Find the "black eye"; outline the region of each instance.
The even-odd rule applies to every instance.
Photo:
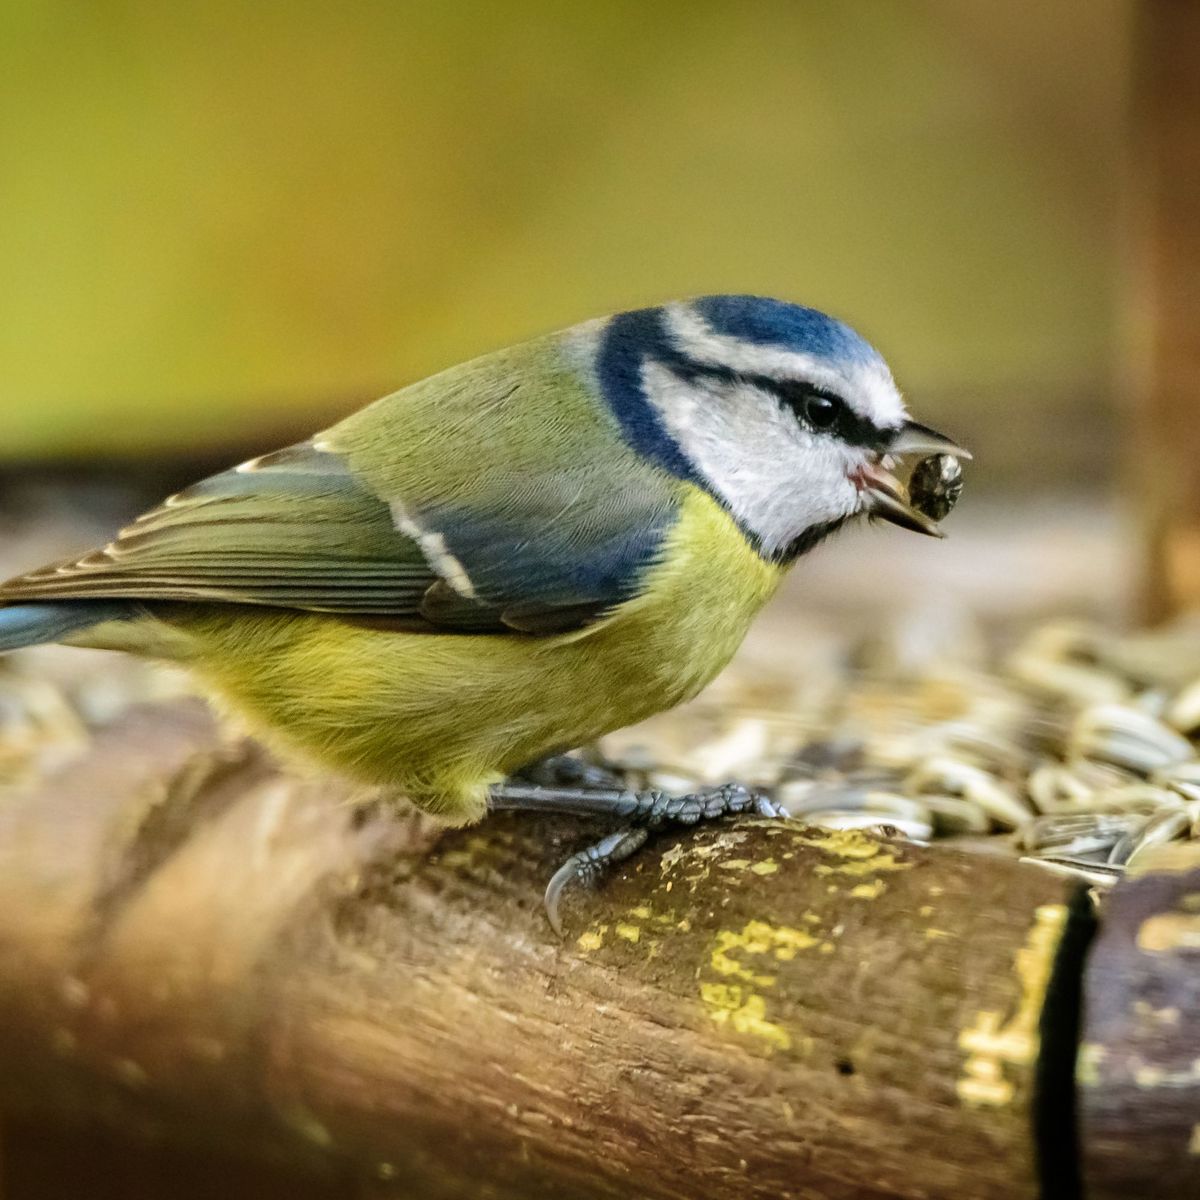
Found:
[[[839,438],[864,445],[878,440],[878,431],[867,421],[856,416],[841,398],[812,384],[794,380],[781,380],[765,376],[756,375],[739,377],[762,391],[773,394],[783,405],[790,409],[800,423],[811,430],[822,432],[834,431]]]
[[[800,407],[800,414],[805,422],[815,429],[825,430],[833,428],[837,423],[843,409],[841,401],[819,393],[808,393],[803,397]]]

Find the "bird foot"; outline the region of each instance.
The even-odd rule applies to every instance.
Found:
[[[670,827],[693,827],[701,823],[745,815],[779,818],[788,816],[785,810],[765,795],[735,783],[680,796],[657,791],[635,791],[611,787],[555,787],[513,782],[493,788],[489,804],[494,809],[566,813],[574,815],[617,817],[624,821],[622,827],[569,858],[550,879],[544,898],[547,917],[556,934],[563,934],[559,905],[563,891],[575,882],[593,887],[608,870],[631,856],[647,842],[650,833]]]

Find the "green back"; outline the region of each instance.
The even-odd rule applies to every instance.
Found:
[[[195,484],[126,528],[112,544],[78,561],[42,569],[0,586],[0,602],[57,597],[116,597],[244,603],[395,619],[407,628],[552,632],[579,626],[633,595],[678,513],[678,483],[628,449],[607,406],[596,397],[587,374],[555,335],[464,364],[383,398],[311,440]]]

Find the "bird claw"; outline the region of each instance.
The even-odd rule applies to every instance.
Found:
[[[735,816],[752,815],[774,819],[787,817],[787,811],[764,794],[736,784],[728,785],[679,797],[657,792],[644,793],[638,797],[640,810],[634,818],[636,822],[607,835],[591,846],[570,856],[549,880],[544,897],[546,915],[553,930],[561,937],[564,931],[559,910],[562,894],[570,884],[592,887],[614,866],[630,857],[645,844],[650,834],[670,826],[693,827],[701,823]]]
[[[608,869],[633,855],[648,840],[649,832],[645,826],[629,826],[608,835],[589,847],[570,856],[549,880],[544,896],[544,904],[547,917],[556,934],[561,937],[564,932],[559,912],[559,903],[562,893],[569,884],[578,883],[592,888]]]

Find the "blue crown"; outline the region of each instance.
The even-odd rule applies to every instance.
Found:
[[[848,325],[820,311],[774,299],[748,295],[713,295],[694,300],[690,305],[717,333],[755,344],[774,347],[844,362],[867,362],[881,358],[878,352]]]

